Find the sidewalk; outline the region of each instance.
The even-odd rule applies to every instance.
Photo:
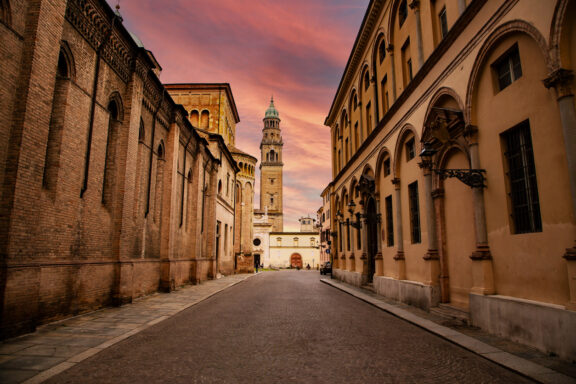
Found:
[[[548,356],[536,350],[489,334],[473,327],[452,324],[441,317],[408,305],[395,302],[369,291],[329,278],[325,278],[321,281],[413,324],[500,365],[541,383],[576,383],[576,364],[572,364],[553,357]]]
[[[186,286],[177,291],[168,294],[158,293],[138,299],[133,303],[121,307],[107,308],[42,326],[34,333],[7,340],[0,344],[0,383],[6,384],[19,383],[40,383],[109,347],[206,299],[254,275],[252,274],[240,274],[203,282],[199,285]]]

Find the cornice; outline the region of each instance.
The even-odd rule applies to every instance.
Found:
[[[384,6],[385,0],[371,0],[365,15],[360,29],[355,41],[352,51],[345,68],[344,73],[331,106],[330,111],[325,121],[324,125],[331,126],[335,117],[339,112],[333,108],[342,104],[347,94],[346,90],[350,87],[356,75],[357,70],[362,63],[366,48],[371,41],[371,37]]]

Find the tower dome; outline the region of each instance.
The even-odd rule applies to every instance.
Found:
[[[279,119],[279,114],[274,105],[274,101],[272,96],[270,104],[268,108],[265,113],[265,118],[275,118]]]

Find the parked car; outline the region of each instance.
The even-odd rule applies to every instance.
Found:
[[[332,267],[330,261],[326,262],[320,267],[320,272],[321,276],[323,273],[324,275],[331,274],[332,272]]]

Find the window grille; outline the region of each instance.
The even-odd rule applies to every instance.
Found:
[[[526,121],[508,130],[502,134],[505,147],[505,154],[508,169],[507,176],[509,184],[509,194],[511,209],[511,214],[513,226],[512,231],[517,234],[523,233],[542,232],[542,226],[539,202],[537,183],[531,138],[529,122]]]
[[[496,74],[498,82],[499,90],[502,90],[518,79],[522,76],[522,71],[519,54],[518,45],[514,44],[511,48],[498,59],[492,66]]]
[[[387,246],[392,247],[390,246],[394,246],[394,234],[393,219],[392,200],[392,196],[390,195],[385,198],[386,220],[387,242]]]
[[[406,151],[407,161],[409,161],[415,157],[415,143],[414,138],[412,138],[406,142]]]
[[[389,176],[391,172],[391,162],[390,158],[386,158],[383,163],[384,177]]]

